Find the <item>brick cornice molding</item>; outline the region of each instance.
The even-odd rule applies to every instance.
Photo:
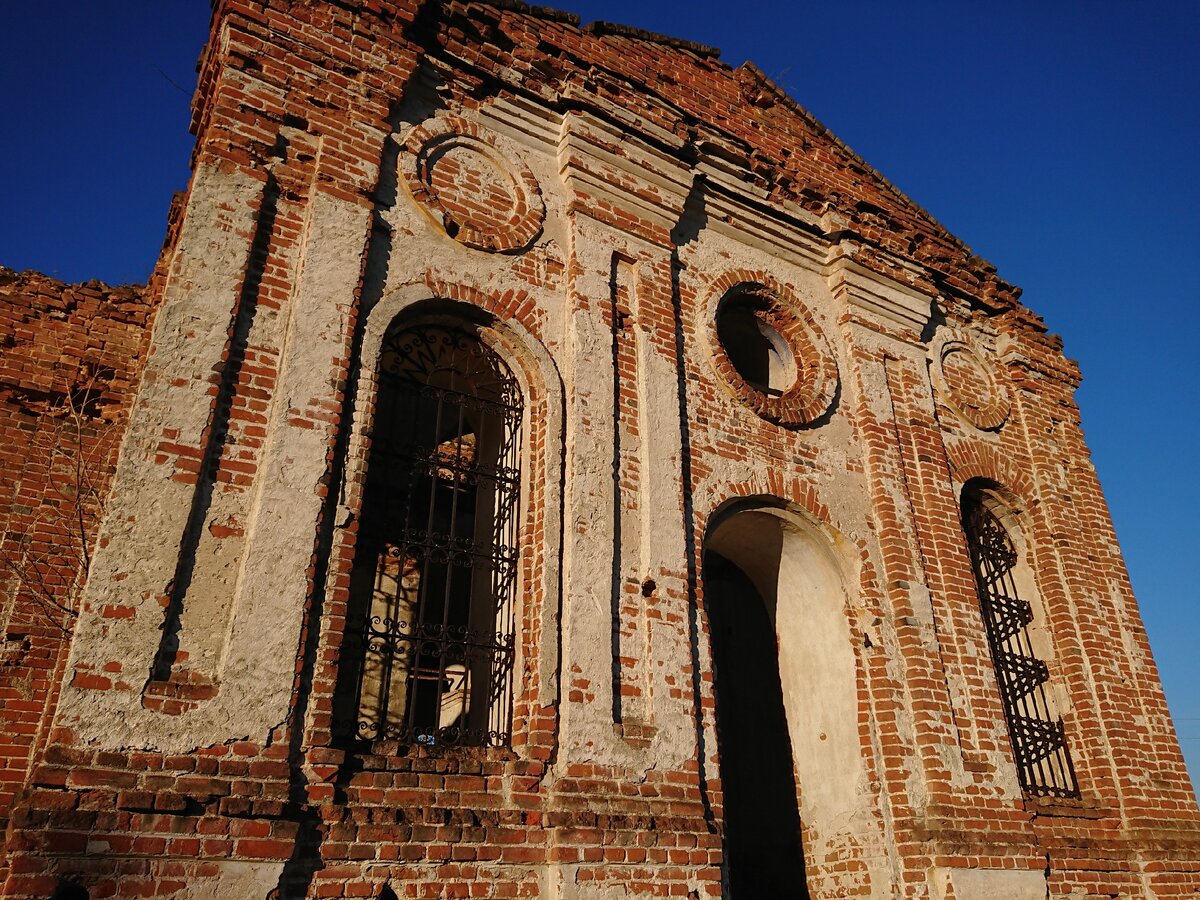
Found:
[[[824,272],[829,288],[851,318],[875,330],[910,344],[922,344],[922,335],[932,316],[934,298],[901,281],[886,276],[856,261],[846,248],[835,245],[831,250]]]

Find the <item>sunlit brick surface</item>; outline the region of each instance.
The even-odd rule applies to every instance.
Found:
[[[782,740],[792,755],[804,858],[784,862],[813,897],[1195,897],[1200,891],[1200,818],[1073,399],[1080,373],[1014,288],[748,64],[731,70],[706,48],[517,4],[217,0],[194,107],[194,179],[174,207],[160,264],[146,289],[64,284],[0,269],[0,627],[0,813],[6,826],[0,897],[229,897],[563,898],[720,897],[729,878],[720,749],[735,740]],[[348,742],[338,724],[346,705],[342,655],[371,439],[380,341],[399,316],[467,322],[513,374],[523,397],[516,646],[510,747]],[[1045,694],[1063,725],[1081,796],[1049,801],[1021,791],[961,520],[962,489],[982,485],[1021,555],[1015,587],[1030,604],[1029,651],[1046,664]],[[705,550],[735,561],[773,615],[787,735],[738,735],[719,729],[721,671],[712,665],[708,603],[744,601],[705,591]],[[728,348],[713,325],[722,298],[751,284],[768,336]],[[792,383],[778,389],[737,371],[732,359],[777,350]]]

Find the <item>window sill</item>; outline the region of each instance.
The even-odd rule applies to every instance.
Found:
[[[1086,798],[1079,799],[1052,797],[1037,797],[1025,796],[1024,803],[1026,810],[1036,816],[1093,820],[1105,818],[1113,814],[1111,809],[1100,804],[1097,800]]]
[[[431,746],[394,740],[351,741],[343,745],[347,758],[352,757],[363,770],[380,771],[461,771],[487,763],[505,763],[521,759],[511,748],[467,745],[463,746],[451,745]]]

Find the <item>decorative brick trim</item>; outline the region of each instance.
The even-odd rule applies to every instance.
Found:
[[[1033,484],[1028,473],[1018,467],[1015,461],[992,446],[980,443],[947,440],[945,446],[953,477],[961,485],[975,478],[984,478],[1001,487],[1004,492],[1012,495],[1013,506],[1020,510],[1029,510],[1036,497]]]
[[[953,328],[944,327],[939,329],[929,350],[932,378],[940,398],[967,423],[982,431],[997,431],[1005,424],[1011,410],[1011,396],[1000,369],[981,347],[978,337],[968,332]]]
[[[413,129],[408,135],[400,161],[401,171],[412,197],[438,220],[447,234],[468,247],[493,252],[516,252],[526,250],[541,232],[545,214],[541,190],[531,170],[516,155],[502,150],[495,138],[474,123],[457,116],[441,116]],[[464,155],[475,164],[465,166],[459,157]],[[484,183],[490,174],[491,184]]]
[[[707,336],[712,364],[721,382],[726,385],[737,399],[763,418],[784,426],[796,427],[812,424],[828,410],[836,392],[839,374],[836,360],[826,337],[814,318],[789,288],[764,271],[739,269],[720,275],[710,287],[707,302],[700,307],[703,318],[697,331]],[[721,304],[736,291],[750,293],[765,304],[759,315],[789,343],[798,371],[795,381],[780,396],[772,396],[749,384],[735,368],[720,340],[717,330],[717,313]]]
[[[837,529],[827,506],[818,499],[816,487],[803,479],[787,476],[773,469],[767,475],[765,482],[758,479],[720,485],[720,496],[708,504],[706,512],[698,513],[697,524],[697,533],[702,534],[707,530],[711,521],[723,512],[723,508],[743,500],[758,499],[766,506],[774,503],[783,508],[792,508],[801,511],[815,524],[824,528]]]
[[[517,323],[541,341],[542,321],[537,315],[538,306],[527,290],[519,289],[490,292],[463,282],[450,280],[434,271],[428,271],[425,277],[425,283],[434,297],[442,300],[455,301],[474,306],[491,314],[500,324],[510,320]]]

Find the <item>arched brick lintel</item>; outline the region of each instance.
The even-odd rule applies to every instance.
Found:
[[[1033,481],[1028,471],[1021,468],[1013,459],[1002,454],[998,449],[980,442],[946,442],[946,449],[951,472],[960,494],[963,485],[975,478],[985,479],[1000,487],[1016,510],[1029,511],[1037,505],[1037,496]]]

